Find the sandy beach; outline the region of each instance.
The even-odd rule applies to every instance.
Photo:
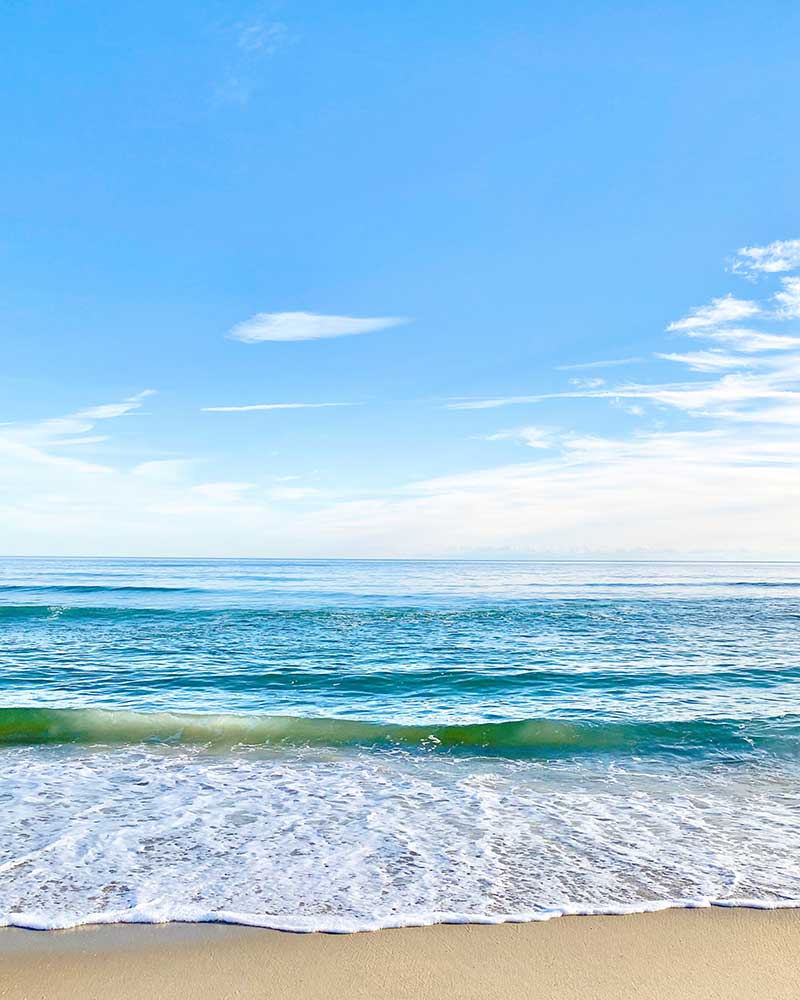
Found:
[[[51,933],[8,929],[0,931],[0,995],[6,1000],[132,1000],[142,998],[177,1000],[244,998],[391,1000],[503,1000],[584,998],[588,1000],[727,1000],[796,998],[800,989],[800,912],[713,908],[606,917],[569,917],[533,924],[438,926],[341,935],[297,934],[223,925],[103,926]]]

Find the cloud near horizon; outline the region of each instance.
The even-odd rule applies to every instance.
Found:
[[[408,475],[389,485],[374,480],[356,491],[341,483],[338,492],[285,475],[292,470],[260,463],[226,477],[201,475],[209,457],[140,458],[138,463],[84,461],[67,453],[74,444],[90,455],[97,422],[126,418],[139,411],[150,391],[30,424],[0,425],[0,515],[6,552],[53,554],[105,554],[448,557],[508,555],[740,557],[785,559],[800,555],[800,330],[792,298],[797,277],[765,266],[760,273],[778,284],[756,300],[722,295],[670,325],[671,339],[687,337],[693,349],[658,352],[657,371],[671,364],[678,374],[674,380],[604,383],[598,379],[570,380],[562,391],[450,402],[449,409],[479,411],[556,399],[567,401],[562,426],[524,422],[508,429],[484,424],[481,448],[503,450],[503,459],[476,469],[423,478]],[[598,432],[596,420],[568,407],[572,398],[623,408],[635,421],[634,429]],[[331,406],[296,402],[206,408],[227,411]],[[275,485],[289,477],[292,486]]]
[[[361,318],[333,315],[323,315],[305,312],[256,313],[249,319],[234,326],[228,333],[228,337],[245,343],[302,341],[358,335],[379,331],[407,323],[408,319],[397,317],[373,317]]]

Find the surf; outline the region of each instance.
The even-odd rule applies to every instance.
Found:
[[[145,712],[120,709],[0,707],[0,745],[28,746],[49,744],[126,745],[141,743],[203,745],[223,748],[273,746],[359,747],[381,749],[403,748],[430,752],[456,751],[514,756],[557,756],[580,753],[694,752],[704,750],[752,750],[755,744],[799,734],[800,718],[746,722],[739,720],[695,720],[664,722],[573,721],[547,718],[456,724],[403,724],[356,719],[225,713]]]

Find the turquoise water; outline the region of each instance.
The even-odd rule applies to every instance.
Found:
[[[535,919],[561,913],[629,910],[713,902],[795,906],[800,895],[800,564],[98,560],[4,560],[0,576],[0,921],[29,926],[66,926],[90,920],[222,919],[300,929],[343,930],[448,919]]]

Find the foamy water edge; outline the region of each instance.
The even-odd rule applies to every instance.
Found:
[[[784,900],[698,898],[648,901],[637,903],[587,907],[560,907],[506,914],[436,912],[424,914],[412,914],[366,921],[339,919],[328,921],[315,917],[279,917],[230,911],[211,911],[182,909],[173,913],[143,906],[124,911],[88,914],[77,920],[65,920],[33,914],[15,913],[0,915],[0,927],[40,931],[65,930],[88,926],[136,924],[163,925],[172,923],[193,924],[211,923],[259,928],[292,933],[350,934],[411,927],[425,927],[439,925],[497,925],[545,922],[565,916],[621,916],[659,912],[672,909],[709,909],[713,908],[771,910],[800,908],[800,898]]]

